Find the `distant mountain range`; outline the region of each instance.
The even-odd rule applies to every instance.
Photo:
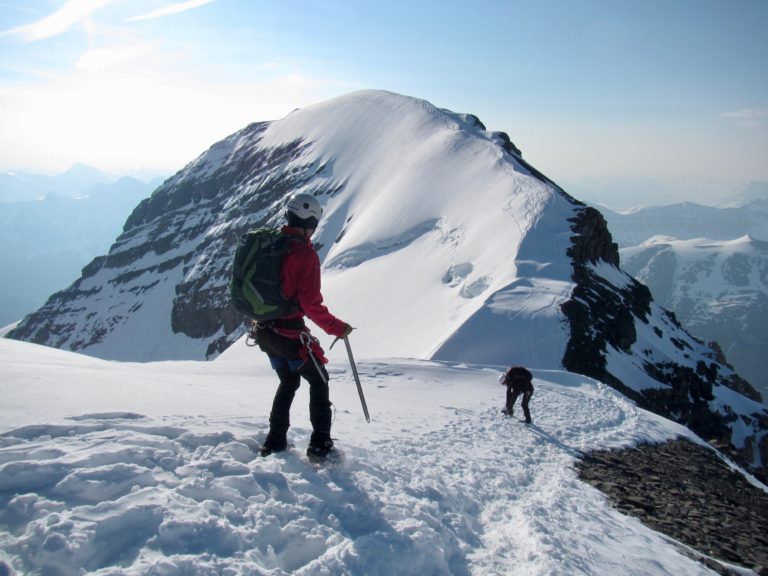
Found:
[[[656,301],[662,306],[674,312],[681,323],[696,336],[705,340],[718,342],[737,371],[761,392],[764,401],[768,401],[768,374],[762,366],[768,342],[768,182],[752,182],[736,195],[726,198],[716,207],[687,202],[664,206],[654,206],[623,213],[600,207],[614,239],[620,247],[622,268],[649,287]]]
[[[154,170],[138,170],[134,172],[117,176],[105,172],[86,164],[78,163],[63,173],[52,175],[21,171],[12,171],[0,172],[0,204],[12,202],[39,200],[51,194],[66,197],[78,198],[91,196],[96,190],[116,183],[126,177],[144,184],[152,189],[156,188],[162,181],[166,175],[162,172]]]
[[[744,236],[732,241],[681,240],[665,237],[654,237],[638,246],[625,248],[620,251],[623,268],[650,288],[655,300],[662,306],[675,312],[677,318],[692,334],[705,340],[718,342],[737,371],[760,391],[764,400],[768,400],[768,372],[765,368],[765,355],[768,350],[768,242]]]
[[[747,235],[755,239],[768,241],[768,198],[758,198],[736,206],[720,207],[707,206],[690,202],[686,202],[662,206],[652,206],[624,213],[613,211],[604,207],[597,207],[605,217],[614,240],[621,247],[636,246],[655,236],[668,236],[683,240],[698,238],[705,238],[711,240],[732,240]],[[738,201],[733,198],[727,204]]]
[[[0,174],[0,196],[7,199],[16,197],[16,201],[0,202],[0,268],[3,278],[0,288],[0,327],[15,322],[42,305],[51,294],[66,287],[77,278],[84,266],[95,257],[107,251],[117,235],[121,232],[126,219],[138,203],[149,195],[158,184],[157,179],[146,183],[131,177],[114,178],[90,167],[79,165],[58,177],[33,177],[26,179],[18,175]],[[3,187],[14,180],[17,186]],[[31,199],[44,192],[43,198]]]
[[[355,352],[362,358],[408,357],[493,366],[517,363],[540,369],[565,370],[591,376],[621,391],[641,406],[691,427],[704,438],[729,443],[739,461],[759,472],[768,458],[768,412],[755,392],[712,347],[691,337],[671,315],[654,303],[649,290],[619,268],[619,251],[600,212],[573,198],[525,160],[506,134],[488,131],[476,116],[440,109],[425,101],[380,91],[362,91],[299,110],[278,121],[253,123],[219,142],[164,183],[135,209],[107,254],[94,259],[70,287],[53,295],[42,308],[26,317],[8,336],[116,360],[212,359],[241,338],[247,326],[229,302],[228,283],[237,238],[251,227],[281,225],[287,200],[296,192],[314,193],[325,210],[314,239],[324,269],[323,292],[331,311],[355,327]]]

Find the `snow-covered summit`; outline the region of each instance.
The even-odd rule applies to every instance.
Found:
[[[24,319],[10,336],[116,360],[199,359],[216,357],[244,333],[243,319],[229,305],[228,280],[237,237],[252,226],[281,224],[287,198],[298,192],[314,194],[325,208],[323,219],[314,238],[324,267],[323,292],[330,310],[355,327],[355,353],[362,358],[400,357],[498,365],[515,362],[539,369],[566,369],[605,381],[649,408],[700,428],[705,437],[725,436],[753,467],[762,467],[765,432],[760,405],[742,395],[755,393],[708,346],[691,338],[671,317],[653,304],[647,290],[619,269],[618,251],[600,213],[576,201],[527,162],[505,134],[487,131],[476,117],[440,109],[422,100],[381,91],[362,91],[297,110],[278,121],[253,124],[219,142],[169,180],[135,210],[108,254],[93,261],[70,288],[54,295],[42,309]]]
[[[497,138],[469,116],[441,110],[424,101],[380,91],[364,91],[295,111],[280,121],[252,125],[217,144],[165,184],[127,220],[126,230],[106,257],[94,262],[70,292],[56,297],[18,332],[28,339],[108,358],[135,360],[214,357],[239,334],[239,321],[225,311],[228,269],[238,234],[251,225],[280,223],[287,196],[297,192],[315,193],[325,206],[324,218],[314,238],[325,266],[324,291],[332,311],[359,328],[358,345],[363,355],[428,357],[495,293],[522,278],[540,278],[528,308],[535,309],[562,302],[569,294],[570,272],[568,219],[576,206],[554,187],[532,175],[520,159],[500,146]],[[519,360],[542,366],[558,366],[562,355],[549,355],[551,348],[562,350],[568,335],[561,316],[554,312],[551,326],[538,332],[546,341],[526,348]],[[517,256],[524,237],[536,233],[529,253],[519,263]],[[191,316],[213,306],[218,314],[206,319]],[[83,294],[84,315],[71,298],[74,294]],[[536,358],[546,350],[548,358]]]

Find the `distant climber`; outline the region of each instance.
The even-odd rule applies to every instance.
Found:
[[[271,409],[269,432],[261,449],[262,456],[285,450],[287,446],[287,432],[290,426],[290,408],[302,377],[309,382],[309,403],[310,419],[313,429],[306,454],[312,459],[324,459],[335,449],[331,434],[332,414],[329,396],[328,375],[324,365],[327,361],[317,339],[312,336],[304,322],[305,314],[328,334],[342,338],[352,332],[352,327],[331,314],[323,303],[320,276],[320,261],[310,239],[318,225],[322,210],[315,196],[302,193],[294,196],[288,203],[286,213],[287,225],[280,230],[292,239],[290,249],[283,259],[280,276],[280,284],[285,297],[296,300],[298,311],[281,318],[265,322],[258,322],[254,335],[258,345],[268,356],[272,367],[277,373],[279,384]]]
[[[532,422],[529,406],[529,402],[533,394],[534,390],[532,383],[532,373],[523,367],[512,365],[500,379],[501,383],[507,387],[505,408],[501,411],[508,416],[512,416],[514,411],[514,405],[518,397],[522,394],[522,400],[521,404],[525,417],[526,423],[531,424]]]

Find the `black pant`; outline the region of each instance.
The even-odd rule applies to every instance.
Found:
[[[321,365],[322,376],[318,371],[311,360],[306,362],[295,372],[286,364],[276,369],[280,382],[274,398],[270,418],[270,435],[284,439],[290,426],[290,410],[295,394],[299,387],[301,376],[308,381],[310,387],[309,391],[310,397],[309,405],[310,419],[313,429],[311,444],[320,444],[324,441],[331,439],[332,412],[329,397],[329,388],[327,384],[327,371]]]
[[[279,444],[283,444],[290,425],[290,409],[302,377],[309,383],[310,400],[309,404],[310,416],[313,432],[310,443],[318,445],[331,438],[332,410],[329,398],[328,373],[320,361],[315,365],[311,358],[303,362],[300,352],[303,345],[300,340],[284,337],[267,327],[258,329],[256,340],[262,350],[269,356],[271,365],[278,375],[279,385],[274,398],[270,418],[270,438]]]
[[[524,389],[511,386],[508,386],[506,396],[506,409],[511,415],[515,403],[518,397],[522,394],[522,400],[521,404],[526,420],[531,422],[531,416],[529,408],[529,402],[533,394],[533,389]]]

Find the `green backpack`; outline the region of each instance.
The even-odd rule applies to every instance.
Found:
[[[232,303],[237,310],[257,321],[267,321],[291,315],[301,310],[296,302],[285,298],[281,292],[280,275],[283,259],[288,252],[292,241],[297,241],[276,229],[260,228],[249,231],[241,236],[235,253],[230,284],[230,294]]]

